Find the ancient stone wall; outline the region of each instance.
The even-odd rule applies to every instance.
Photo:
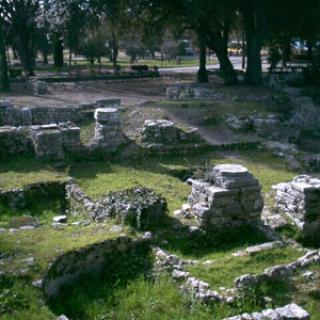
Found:
[[[147,240],[142,239],[134,240],[125,236],[122,236],[118,238],[97,243],[65,254],[57,258],[53,263],[49,269],[43,280],[43,289],[47,298],[51,298],[59,293],[62,286],[71,285],[77,281],[81,275],[96,273],[103,271],[107,271],[108,265],[106,265],[106,260],[107,256],[111,257],[120,253],[124,253],[129,250],[133,250],[139,246],[144,244]]]
[[[52,160],[62,160],[66,153],[75,153],[80,151],[80,128],[67,123],[58,125],[55,124],[51,125],[34,126],[18,127],[0,127],[0,157],[3,158],[11,156],[29,154],[33,154],[40,158]]]
[[[10,101],[0,101],[0,126],[22,126],[39,125],[56,123],[69,122],[78,123],[84,120],[92,117],[93,110],[102,106],[119,106],[122,100],[118,99],[105,99],[103,100],[98,100],[92,103],[85,103],[77,105],[69,105],[61,107],[51,107],[47,106],[41,107],[20,107],[14,106]]]
[[[243,166],[226,164],[224,165],[218,165],[212,168],[208,173],[206,178],[202,180],[189,179],[192,186],[192,192],[188,198],[188,204],[174,214],[178,216],[188,216],[190,214],[196,218],[200,226],[206,228],[222,228],[227,226],[232,227],[245,224],[259,223],[261,213],[263,206],[263,200],[261,194],[261,188],[257,179]]]
[[[320,240],[320,179],[313,178],[305,175],[295,177],[292,182],[286,183],[281,183],[274,187],[276,193],[275,196],[275,205],[277,209],[286,213],[290,220],[294,222],[298,228],[302,230],[304,236],[309,239]]]
[[[32,141],[30,136],[29,131],[26,127],[12,127],[6,126],[8,127],[0,127],[0,158],[4,158],[8,156],[25,154],[29,153],[33,153]]]
[[[7,190],[0,190],[0,206],[7,207],[13,210],[26,209],[32,208],[37,201],[46,199],[50,202],[51,201],[59,201],[61,208],[67,208],[65,185],[66,187],[66,181],[53,181],[51,182],[42,182],[30,184],[22,188],[11,189]]]

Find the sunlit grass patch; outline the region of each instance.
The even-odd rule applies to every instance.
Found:
[[[229,255],[215,260],[209,264],[196,264],[198,265],[188,267],[188,271],[194,276],[209,283],[212,288],[217,289],[220,287],[232,287],[236,278],[244,274],[250,273],[255,274],[261,273],[265,269],[275,265],[288,263],[293,261],[302,255],[301,251],[299,251],[291,247],[286,247],[284,248],[277,248],[270,250],[262,251],[255,254],[241,257],[236,257]]]

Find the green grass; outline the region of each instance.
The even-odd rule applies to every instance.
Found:
[[[188,271],[194,276],[208,282],[212,288],[217,289],[220,287],[225,287],[229,288],[233,286],[234,280],[241,275],[249,273],[257,274],[262,272],[266,268],[275,265],[289,263],[302,255],[300,251],[290,247],[284,248],[277,248],[270,250],[260,252],[253,255],[240,257],[228,256],[215,260],[212,264],[206,265],[202,264],[194,266],[188,267]]]
[[[81,187],[93,198],[98,198],[111,191],[126,189],[136,185],[144,185],[153,189],[167,198],[170,215],[164,222],[152,231],[157,235],[154,242],[164,248],[183,257],[202,260],[215,259],[224,261],[224,265],[220,265],[219,278],[232,281],[237,276],[245,271],[246,265],[252,271],[257,270],[264,265],[294,256],[295,252],[283,251],[281,257],[275,253],[269,257],[262,257],[253,263],[228,260],[231,252],[266,240],[263,236],[248,230],[239,230],[221,238],[208,235],[201,237],[193,237],[182,228],[177,229],[171,212],[180,207],[186,201],[191,189],[183,181],[191,171],[207,164],[230,163],[239,163],[248,167],[259,179],[265,191],[269,191],[272,184],[293,179],[295,173],[288,171],[282,161],[261,150],[226,153],[207,152],[200,155],[162,159],[152,158],[141,161],[122,161],[72,162],[67,165],[65,170],[58,171],[48,164],[25,158],[0,163],[0,188],[20,187],[33,182],[65,179],[69,175],[76,177]],[[62,309],[54,309],[57,314],[53,314],[44,302],[40,291],[30,285],[32,281],[41,277],[52,260],[59,254],[117,236],[109,230],[114,221],[103,224],[84,227],[67,227],[62,230],[54,230],[48,225],[53,215],[57,213],[54,208],[50,211],[42,211],[42,216],[35,215],[44,225],[34,230],[0,234],[0,254],[11,255],[15,257],[32,255],[36,263],[35,267],[25,276],[8,275],[5,283],[1,283],[0,318],[7,320],[21,320],[26,318],[35,320],[54,319]],[[74,293],[65,301],[64,310],[78,310],[85,319],[128,319],[128,314],[133,319],[213,319],[221,319],[228,315],[248,311],[253,311],[259,307],[254,300],[244,301],[233,308],[221,306],[214,309],[198,305],[188,297],[183,297],[173,283],[166,276],[157,282],[141,273],[138,277],[128,279],[123,286],[114,285],[111,295],[109,286],[101,282],[97,283],[92,280],[92,290],[100,289],[93,296],[90,288],[81,292],[81,288],[74,288]],[[12,227],[20,223],[19,219],[27,219],[28,212],[8,213],[1,212],[0,225]],[[19,270],[23,267],[14,261],[9,261],[0,267],[6,272]],[[136,235],[131,229],[123,229],[127,234]],[[225,274],[221,275],[221,270],[228,270]],[[117,318],[111,318],[113,312]],[[83,283],[83,289],[88,285]]]
[[[64,172],[60,172],[55,169],[46,163],[31,159],[22,157],[14,159],[6,160],[1,160],[0,165],[0,189],[20,188],[28,184],[46,181],[60,181],[65,180],[66,176]]]
[[[88,120],[79,125],[81,126],[80,135],[80,139],[82,144],[89,144],[94,135],[95,121],[89,120]]]
[[[190,59],[182,58],[180,64],[176,63],[175,59],[169,60],[165,60],[161,61],[160,59],[141,59],[136,63],[142,65],[147,64],[150,68],[155,66],[167,68],[183,67],[187,67],[198,66],[199,62],[198,58]],[[90,64],[86,59],[79,61],[73,61],[73,64],[64,66],[61,68],[57,68],[53,66],[39,67],[35,69],[37,73],[52,71],[53,72],[69,72],[79,70],[90,70],[94,69],[98,70],[100,64],[96,63],[94,65],[90,65]],[[131,64],[129,58],[120,57],[118,60],[118,65],[123,68],[128,68]],[[113,66],[112,62],[105,58],[102,58],[101,65],[102,68],[106,68],[112,70]],[[218,59],[208,60],[208,64],[218,64]]]
[[[178,178],[171,176],[168,170],[160,166],[158,162],[151,159],[142,162],[124,163],[95,162],[75,164],[71,168],[70,174],[75,177],[82,188],[93,198],[98,198],[106,194],[111,191],[116,191],[125,189],[140,185],[152,188],[157,192],[166,197],[168,203],[168,207],[170,212],[180,207],[186,200],[187,195],[190,191],[190,187],[185,184]]]

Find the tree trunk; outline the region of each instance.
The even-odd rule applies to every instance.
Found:
[[[197,73],[197,81],[201,83],[205,83],[209,82],[208,77],[208,73],[206,67],[207,60],[206,53],[206,47],[205,43],[201,40],[199,40],[199,47],[200,51],[199,58],[199,69]]]
[[[63,50],[63,42],[60,34],[56,34],[55,36],[54,43],[54,50],[53,54],[54,58],[54,66],[60,68],[61,66],[62,68],[64,63]]]
[[[262,83],[262,78],[261,55],[260,53],[261,49],[261,39],[257,36],[253,36],[251,37],[247,37],[247,67],[245,77],[245,82],[250,85],[261,85]]]
[[[220,67],[220,71],[227,85],[231,85],[237,83],[237,75],[231,62],[229,58],[228,53],[227,46],[216,46],[214,50],[216,54],[219,61]]]
[[[245,35],[243,31],[242,33],[242,47],[241,45],[242,49],[241,53],[242,59],[242,70],[244,70],[246,66],[246,50]]]
[[[282,63],[283,67],[286,67],[288,62],[290,61],[291,51],[291,45],[290,40],[286,41],[282,46]]]
[[[117,67],[118,50],[118,48],[116,36],[114,32],[112,32],[112,58],[113,68],[116,69]]]
[[[70,67],[72,63],[72,52],[70,48],[69,51],[69,63],[68,61],[69,65]]]
[[[245,77],[245,82],[250,85],[261,85],[262,83],[261,51],[262,46],[264,37],[265,29],[265,13],[263,1],[259,0],[247,0],[242,8],[242,11],[246,36],[247,48],[247,67]]]
[[[313,49],[314,43],[311,41],[307,41],[307,51],[308,59],[311,63],[313,60]]]
[[[206,43],[208,48],[214,51],[219,61],[220,67],[220,71],[223,78],[224,78],[225,84],[230,85],[234,84],[238,81],[236,72],[229,58],[228,51],[228,44],[231,21],[226,20],[224,24],[223,29],[219,32],[207,34]]]
[[[46,65],[48,64],[48,53],[46,52],[41,53],[43,54],[43,64]]]
[[[3,29],[1,23],[0,25],[0,91],[9,91],[10,87],[8,73],[8,67],[7,62],[5,45],[4,38],[4,34]]]
[[[19,55],[23,68],[25,72],[28,76],[34,76],[34,57],[33,46],[31,42],[33,40],[29,40],[27,36],[21,35],[18,40],[18,51]]]

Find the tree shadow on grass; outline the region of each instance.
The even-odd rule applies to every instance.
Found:
[[[152,280],[152,272],[154,260],[150,247],[145,244],[141,244],[134,249],[118,252],[116,254],[106,255],[103,272],[99,273],[86,274],[80,277],[74,285],[62,287],[59,293],[55,298],[48,301],[50,309],[57,315],[64,314],[73,319],[85,320],[90,318],[88,314],[89,310],[95,307],[96,304],[103,303],[112,313],[112,309],[116,307],[117,303],[117,290],[125,289],[129,283],[142,277]]]
[[[192,259],[200,259],[210,254],[221,254],[244,247],[263,243],[269,240],[267,238],[263,233],[248,225],[240,226],[236,228],[224,228],[220,231],[214,230],[205,230],[197,232],[190,232],[189,226],[185,225],[179,220],[168,215],[161,225],[154,226],[149,229],[157,235],[154,240],[154,244],[170,252]]]

